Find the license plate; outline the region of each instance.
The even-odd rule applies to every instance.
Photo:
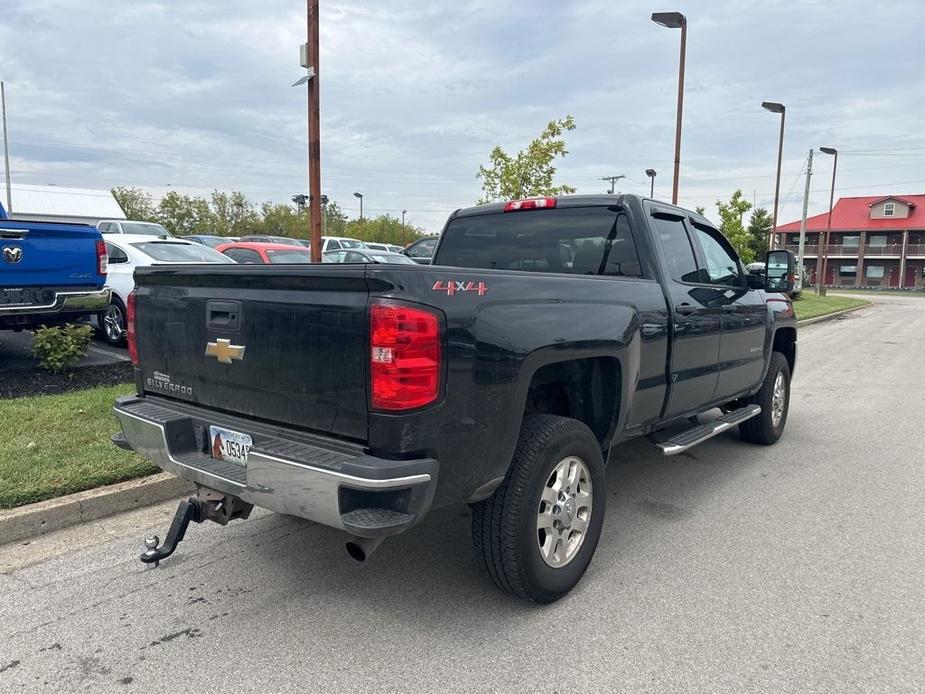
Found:
[[[0,305],[11,306],[26,306],[35,304],[35,292],[30,289],[11,288],[13,289],[4,289],[0,290]]]
[[[214,426],[209,427],[212,457],[226,462],[246,467],[248,453],[252,445],[252,439],[250,435]]]

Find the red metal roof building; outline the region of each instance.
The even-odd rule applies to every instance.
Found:
[[[925,194],[851,197],[838,199],[832,213],[831,232],[827,253],[828,260],[825,282],[826,286],[891,287],[908,289],[925,287]],[[816,283],[820,242],[828,223],[828,212],[807,218],[804,264],[812,282]],[[800,220],[777,227],[778,237],[787,249],[798,252]]]

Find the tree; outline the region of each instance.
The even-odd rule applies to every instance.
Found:
[[[762,258],[768,249],[770,232],[772,228],[772,220],[768,211],[763,208],[756,208],[752,213],[747,230],[749,237],[749,244],[754,254],[755,259]]]
[[[705,207],[703,206],[696,206],[695,209],[696,213],[702,216],[705,214]]]
[[[334,200],[323,206],[324,218],[322,227],[326,235],[337,236],[345,236],[348,223],[348,217]]]
[[[214,216],[209,206],[208,201],[203,198],[183,195],[175,191],[170,191],[161,200],[156,211],[156,220],[175,235],[202,234],[211,234],[214,227]]]
[[[260,231],[261,220],[244,194],[238,191],[232,191],[230,195],[226,193],[214,190],[211,197],[212,221],[213,229],[211,233],[222,236],[240,236]]]
[[[155,221],[155,208],[151,196],[141,189],[133,187],[113,187],[111,192],[128,220],[145,221],[151,222]]]
[[[573,116],[569,115],[562,119],[550,121],[542,133],[524,149],[512,156],[497,146],[490,152],[488,166],[480,166],[477,178],[481,178],[483,192],[479,204],[503,200],[518,199],[535,196],[551,196],[576,192],[574,188],[565,184],[554,186],[553,181],[556,169],[553,163],[556,157],[565,156],[568,152],[563,136],[564,132],[576,128]]]
[[[402,225],[400,219],[387,215],[382,215],[374,218],[365,218],[361,220],[352,220],[346,225],[345,236],[366,241],[404,245],[423,236],[423,230],[410,224]]]
[[[750,244],[750,237],[743,224],[743,215],[752,208],[752,204],[743,198],[741,190],[737,189],[728,202],[716,201],[716,205],[721,219],[720,229],[736,250],[744,263],[751,263],[756,256]]]

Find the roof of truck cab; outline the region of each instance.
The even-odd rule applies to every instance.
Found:
[[[633,196],[623,193],[614,195],[608,194],[595,194],[548,196],[556,199],[556,208],[560,208],[622,204],[628,197],[636,197],[642,199],[642,196]],[[454,217],[470,216],[503,212],[505,206],[509,201],[500,202],[477,205],[459,209],[450,216]],[[536,197],[546,197],[544,196],[532,196]]]

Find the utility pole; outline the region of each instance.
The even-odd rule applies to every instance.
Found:
[[[401,212],[401,234],[403,243],[406,237],[405,217],[407,210],[403,209]]]
[[[321,190],[320,127],[319,82],[320,78],[319,25],[319,0],[307,0],[307,52],[309,77],[307,92],[308,120],[307,124],[308,148],[309,208],[309,234],[311,249],[311,262],[321,263],[322,229]]]
[[[604,176],[601,180],[610,182],[609,194],[614,194],[615,186],[615,181],[625,178],[625,175],[616,175],[614,176]]]
[[[798,272],[795,284],[795,291],[802,291],[802,282],[804,263],[804,252],[807,214],[808,210],[808,201],[810,189],[810,182],[812,173],[813,149],[809,149],[804,196],[799,242],[799,257],[797,270]]]
[[[2,109],[2,120],[4,147],[5,173],[6,183],[6,213],[8,217],[12,215],[11,188],[10,168],[6,112],[5,97],[5,84],[0,80],[0,109]]]

